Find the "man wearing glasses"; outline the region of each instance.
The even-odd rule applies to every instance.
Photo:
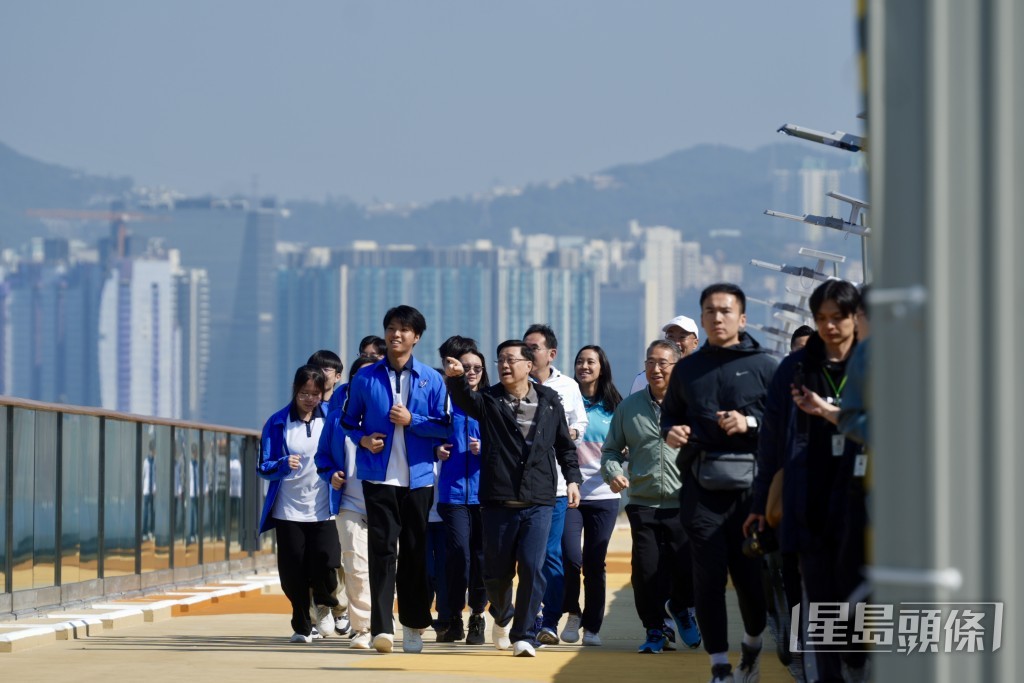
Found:
[[[444,359],[446,381],[452,400],[466,415],[479,421],[482,447],[479,497],[482,507],[485,582],[494,620],[492,639],[497,650],[512,647],[514,656],[534,656],[537,645],[530,633],[546,586],[542,568],[556,494],[556,463],[567,483],[567,506],[575,508],[579,503],[580,474],[574,444],[569,434],[561,401],[555,391],[530,380],[534,354],[525,341],[508,340],[497,348],[498,385],[471,392],[460,360],[449,357]],[[513,608],[512,580],[518,570],[518,587]]]
[[[667,445],[660,434],[661,407],[674,368],[682,356],[679,346],[668,340],[656,340],[648,347],[645,361],[646,387],[623,400],[614,412],[602,452],[602,475],[614,493],[629,489],[629,503],[625,508],[632,535],[632,568],[631,579],[637,613],[646,631],[646,640],[637,648],[640,653],[656,654],[668,648],[672,628],[665,626],[666,611],[674,620],[682,641],[690,648],[697,648],[702,640],[694,619],[693,570],[689,545],[679,517],[681,478],[676,462],[678,450]],[[629,476],[624,473],[623,464],[629,460]]]
[[[563,407],[570,436],[575,444],[579,443],[589,423],[589,419],[578,383],[571,377],[560,372],[553,364],[558,352],[558,342],[555,333],[549,326],[542,324],[533,324],[524,333],[524,342],[531,348],[533,359],[530,377],[533,381],[557,392]],[[558,644],[557,625],[561,616],[564,597],[564,567],[562,553],[562,541],[567,505],[566,483],[559,473],[556,497],[546,548],[546,554],[543,569],[546,586],[542,600],[543,614],[536,619],[532,629],[540,643],[548,645]]]

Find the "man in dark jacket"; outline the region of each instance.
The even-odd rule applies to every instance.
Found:
[[[675,367],[662,408],[661,430],[669,447],[682,448],[679,458],[682,481],[680,517],[692,545],[696,614],[712,667],[712,683],[759,681],[759,657],[766,613],[758,560],[742,555],[742,527],[750,508],[750,488],[754,479],[758,432],[767,390],[777,364],[744,329],[746,322],[744,292],[734,284],[720,283],[708,287],[701,293],[701,321],[708,340],[699,351],[682,359]],[[729,663],[725,595],[727,573],[733,580],[744,625],[741,662],[734,675]]]
[[[461,364],[456,358],[445,358],[446,382],[454,403],[468,416],[480,422],[482,448],[479,497],[482,507],[485,583],[495,623],[491,634],[496,649],[512,648],[515,656],[535,656],[536,645],[529,630],[539,609],[545,586],[542,569],[556,492],[556,460],[567,483],[568,507],[575,508],[579,503],[580,476],[574,443],[570,438],[559,394],[528,379],[532,368],[532,351],[524,341],[510,340],[500,344],[496,352],[500,383],[477,392],[470,392]],[[517,570],[519,583],[514,608],[512,601],[512,580]]]

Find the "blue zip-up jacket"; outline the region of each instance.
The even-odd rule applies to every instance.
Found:
[[[364,481],[384,481],[386,475],[395,429],[389,418],[389,412],[394,403],[392,386],[388,374],[388,362],[385,358],[356,374],[349,386],[340,421],[341,427],[357,446],[357,467],[360,479]],[[420,362],[412,357],[402,374],[403,388],[411,375],[412,382],[406,407],[411,414],[412,422],[404,429],[406,449],[410,473],[410,489],[434,486],[433,464],[435,460],[434,448],[438,441],[447,438],[451,420],[450,404],[444,380],[436,370]],[[375,455],[360,445],[362,437],[375,432],[386,434],[384,449]]]
[[[258,533],[262,534],[275,527],[276,521],[271,514],[282,480],[292,472],[287,462],[288,454],[285,440],[285,433],[293,404],[289,402],[286,406],[272,415],[267,421],[262,430],[257,468],[258,476],[271,481],[267,494],[261,516]],[[314,413],[314,419],[318,417],[323,418],[323,408],[319,405]]]
[[[481,462],[481,456],[472,454],[469,449],[469,441],[470,437],[480,440],[480,427],[478,421],[469,417],[457,406],[453,406],[452,415],[452,423],[447,442],[453,445],[449,459],[442,462],[435,499],[440,503],[462,505],[479,505],[479,486]]]
[[[330,486],[330,480],[336,471],[343,471],[347,477],[346,466],[345,440],[346,435],[340,424],[341,410],[333,410],[327,416],[320,438],[315,456],[315,464],[318,476]],[[332,515],[337,515],[340,509],[340,505],[345,486],[337,491],[331,486],[329,498],[330,511]]]

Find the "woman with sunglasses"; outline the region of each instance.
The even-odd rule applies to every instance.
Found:
[[[310,614],[311,596],[315,604],[329,608],[338,604],[333,594],[337,586],[337,569],[340,565],[340,547],[337,530],[330,509],[330,486],[318,476],[314,459],[325,420],[322,403],[326,380],[319,367],[305,364],[296,371],[293,382],[291,402],[268,419],[263,429],[257,469],[259,476],[270,481],[259,527],[260,534],[276,528],[278,570],[282,589],[292,605],[291,624],[294,632],[290,642],[307,643],[323,636],[314,629]]]
[[[448,442],[437,447],[437,456],[441,463],[437,491],[437,510],[445,526],[446,546],[445,576],[437,579],[447,581],[447,606],[438,605],[439,614],[450,615],[448,622],[438,624],[438,642],[457,642],[463,639],[470,645],[485,644],[485,623],[483,612],[488,602],[482,574],[483,546],[479,491],[480,465],[480,428],[478,422],[453,405],[451,430]],[[463,366],[470,389],[475,392],[489,385],[484,356],[477,348],[475,340],[456,335],[445,341],[439,349],[441,359],[448,357],[458,358]],[[467,631],[463,629],[462,612],[467,603],[467,592],[471,613]]]

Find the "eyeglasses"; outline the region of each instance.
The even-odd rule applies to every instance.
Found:
[[[656,361],[652,360],[646,360],[644,363],[645,367],[649,369],[656,367],[663,371],[672,366],[676,364],[675,362],[669,362],[665,360],[660,360]]]
[[[529,359],[524,358],[506,357],[501,357],[495,360],[497,365],[511,365],[515,363],[520,362],[528,361]]]
[[[480,374],[483,370],[483,365],[465,365],[463,366],[465,374]]]
[[[319,400],[322,398],[322,394],[317,394],[301,392],[296,395],[301,400],[315,400],[313,399]]]

